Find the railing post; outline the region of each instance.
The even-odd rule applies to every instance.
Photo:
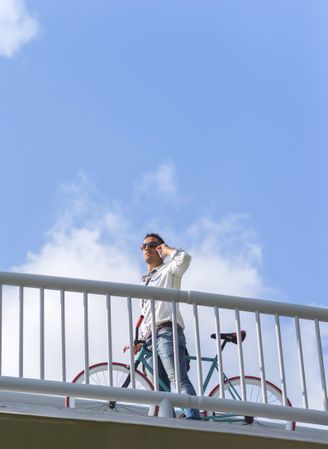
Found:
[[[160,417],[165,417],[170,418],[174,417],[174,411],[173,407],[171,403],[168,399],[164,399],[160,402],[159,407],[159,413],[158,413]]]
[[[19,377],[23,377],[23,373],[24,351],[24,288],[21,284],[19,287]]]
[[[155,391],[159,391],[159,380],[158,365],[157,344],[156,318],[155,313],[155,303],[153,299],[150,300],[151,310],[151,320],[152,336],[151,334],[152,342],[152,349],[153,371],[153,380]]]
[[[258,311],[255,312],[256,324],[257,337],[258,349],[259,360],[260,372],[261,380],[262,392],[263,402],[267,404],[267,394],[266,385],[265,368],[263,350],[262,336],[261,327],[260,315]]]
[[[112,361],[113,363],[112,356],[112,329],[111,308],[111,297],[108,293],[106,296],[107,319],[107,349],[108,371],[108,385],[111,386],[113,385],[113,380]]]
[[[238,309],[236,309],[235,312],[236,327],[237,335],[238,355],[241,383],[241,390],[242,398],[245,402],[247,400],[246,393],[245,377],[244,368],[243,352],[242,347],[241,333],[240,318],[240,314]]]
[[[2,374],[2,327],[3,319],[2,315],[3,309],[3,303],[2,299],[3,287],[1,283],[0,286],[0,377]]]
[[[198,388],[198,394],[201,395],[203,394],[203,384],[202,367],[201,352],[200,343],[199,322],[197,305],[193,303],[194,328],[195,332],[195,340],[196,354],[197,366]]]
[[[83,294],[83,302],[84,308],[83,306],[84,314],[84,356],[85,370],[84,368],[85,374],[85,383],[89,385],[89,320],[88,299],[88,293],[86,290]]]
[[[66,382],[66,320],[65,299],[65,291],[61,289],[60,293],[61,315],[61,335],[62,357],[62,378],[63,382]]]
[[[224,382],[223,364],[222,359],[221,339],[220,334],[221,336],[220,321],[219,314],[219,310],[217,306],[215,306],[214,309],[215,322],[216,336],[217,334],[216,343],[217,354],[218,366],[219,377],[220,387],[220,397],[223,398],[225,397]]]
[[[326,381],[325,376],[325,372],[323,360],[323,356],[321,340],[320,332],[320,328],[318,319],[317,319],[313,322],[315,322],[315,329],[316,335],[317,347],[319,362],[320,372],[321,384],[323,396],[323,402],[324,408],[327,412],[328,410],[327,389]]]
[[[44,380],[45,374],[45,330],[44,309],[44,288],[40,288],[40,378]]]
[[[299,361],[299,365],[301,384],[302,388],[303,404],[305,408],[308,408],[308,399],[306,383],[305,376],[304,361],[303,354],[300,327],[299,319],[296,315],[295,320],[296,335],[297,341],[298,355]]]
[[[177,318],[177,306],[175,301],[172,301],[172,322],[173,338],[174,360],[175,374],[176,390],[179,394],[181,390],[180,381],[180,374],[179,353],[178,335]]]
[[[277,347],[279,366],[280,376],[281,386],[283,401],[283,405],[287,406],[287,393],[286,382],[284,364],[283,356],[282,343],[280,325],[280,321],[279,316],[277,313],[275,316],[276,339],[277,343]]]
[[[129,347],[130,361],[130,365],[131,385],[134,390],[135,388],[135,375],[134,354],[134,344],[133,331],[132,310],[132,302],[131,297],[127,297],[128,318],[129,332]]]

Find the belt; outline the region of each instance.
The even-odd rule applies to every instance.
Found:
[[[156,326],[157,331],[163,328],[172,328],[173,324],[171,321],[168,321],[164,322]],[[178,323],[177,326],[178,328],[182,328],[181,327]]]
[[[168,321],[164,322],[156,326],[156,329],[159,330],[163,328],[169,327],[172,328],[172,323],[171,321]]]

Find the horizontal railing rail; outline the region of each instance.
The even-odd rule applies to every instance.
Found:
[[[288,407],[265,404],[256,404],[244,401],[234,401],[226,399],[194,396],[172,393],[149,391],[143,391],[120,388],[91,385],[85,385],[52,381],[40,381],[33,379],[18,379],[14,377],[8,377],[4,376],[0,378],[0,389],[6,391],[12,391],[25,392],[39,394],[50,394],[56,396],[72,396],[81,397],[92,399],[105,399],[109,401],[122,401],[128,403],[132,401],[141,404],[160,404],[168,399],[173,406],[184,408],[190,407],[204,410],[240,414],[247,416],[262,416],[266,418],[282,419],[287,420],[296,420],[306,423],[313,423],[321,425],[328,425],[327,413],[322,411],[313,410],[310,412],[303,409],[304,408]]]
[[[131,297],[143,299],[151,299],[165,301],[173,301],[190,304],[194,303],[205,306],[216,306],[234,310],[236,308],[244,311],[283,315],[283,316],[292,317],[298,316],[299,318],[312,320],[317,319],[324,322],[328,322],[328,309],[303,305],[289,303],[278,301],[255,299],[230,295],[217,294],[200,292],[161,288],[113,282],[88,280],[76,278],[70,278],[22,273],[0,272],[0,284],[7,285],[17,286],[21,285],[25,287],[36,288],[42,288],[52,290],[64,290],[70,292],[77,292],[104,295],[109,294],[113,296]]]
[[[321,331],[328,321],[328,309],[310,306],[227,295],[183,290],[156,288],[138,285],[10,272],[0,272],[0,389],[67,396],[77,395],[82,398],[97,398],[149,404],[164,404],[164,399],[176,407],[198,408],[204,410],[237,413],[243,416],[257,416],[328,425],[328,412],[325,340],[327,332]],[[238,370],[238,385],[240,384],[240,400],[232,400],[225,397],[226,377],[224,373],[222,350],[219,339],[215,340],[219,386],[216,390],[217,397],[204,396],[204,380],[202,360],[202,336],[209,326],[208,319],[213,317],[213,329],[218,336],[222,328],[222,314],[226,311],[233,313],[237,342]],[[154,371],[153,376],[154,391],[137,391],[136,386],[140,375],[134,365],[134,301],[138,299],[149,299],[151,303],[153,362]],[[156,343],[155,304],[157,300],[170,302],[172,306],[172,317],[176,393],[160,392]],[[177,307],[180,302],[192,308],[198,396],[181,395],[177,333]],[[90,315],[91,295],[102,295],[106,301],[106,330],[101,341],[106,347],[107,387],[90,386],[92,370],[90,343],[90,329],[97,328],[98,324]],[[69,363],[68,346],[69,341],[67,307],[71,305],[69,293],[79,293],[83,302],[83,313],[78,324],[82,329],[83,338],[79,342],[83,357],[83,385],[67,382],[67,372]],[[124,338],[129,342],[128,354],[132,389],[123,389],[114,385],[113,372],[115,367],[113,352],[114,343],[113,326],[122,319],[122,313],[127,317],[128,331]],[[27,323],[26,295],[36,296],[27,289],[38,289],[38,317],[34,317],[38,322],[38,354],[39,374],[37,379],[29,379],[26,375],[26,352],[29,348],[29,340],[25,338]],[[247,384],[255,378],[246,373],[244,352],[241,335],[244,312],[250,313],[254,319],[247,324],[255,328],[249,334],[254,336],[258,359],[257,368],[261,390],[260,404],[248,398]],[[271,405],[268,395],[272,384],[267,380],[272,370],[270,359],[273,354],[268,357],[261,319],[270,315],[275,322],[270,349],[275,344],[279,385],[273,389],[282,393],[280,405]],[[46,363],[49,357],[46,342],[51,338],[49,327],[60,341],[59,362],[61,366],[61,382],[46,379]],[[17,319],[10,325],[16,329],[17,361],[17,377],[3,375],[9,362],[3,353],[13,338],[4,317],[10,311]],[[46,315],[47,290],[57,292],[60,304],[60,319],[59,332],[53,330]],[[296,393],[295,380],[288,381],[286,349],[297,355],[297,367],[293,377],[297,375],[299,387]],[[310,373],[306,361],[304,342],[310,339],[314,346],[310,348],[317,368]],[[204,307],[207,311],[206,329],[201,327],[200,312]],[[122,299],[119,313],[113,306],[113,300],[116,296]],[[18,300],[17,310],[12,311],[9,302],[16,303],[10,299]],[[285,319],[289,319],[288,338],[282,338],[286,334]],[[289,400],[291,393],[297,404],[290,407]],[[304,332],[304,320],[311,325],[311,329]],[[312,406],[314,389],[318,401]],[[16,293],[9,292],[8,287],[16,287]],[[292,350],[290,340],[295,342]]]

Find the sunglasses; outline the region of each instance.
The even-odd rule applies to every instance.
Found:
[[[153,242],[146,243],[142,243],[140,246],[141,251],[145,250],[147,248],[155,248],[161,244],[159,242],[151,241]]]

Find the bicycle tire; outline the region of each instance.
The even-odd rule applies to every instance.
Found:
[[[71,397],[65,397],[65,407],[78,409],[79,411],[127,415],[150,416],[156,416],[158,413],[158,406],[146,405],[116,401],[86,399]],[[95,385],[108,386],[108,362],[102,362],[89,367],[89,385]],[[126,379],[130,374],[129,366],[121,363],[113,362],[112,366],[113,380],[112,387],[121,387]],[[136,389],[149,390],[153,390],[153,386],[149,379],[141,372],[136,369],[135,376]],[[83,369],[73,378],[72,383],[85,383],[85,373]],[[130,384],[127,388],[131,388]]]
[[[247,417],[242,417],[245,419],[239,421],[245,424],[249,424],[253,426],[272,428],[281,428],[294,431],[296,427],[296,422],[294,421],[278,420],[269,418]],[[260,378],[253,376],[245,376],[246,396],[247,401],[254,402],[263,403],[262,394],[262,386]],[[283,397],[281,389],[269,381],[266,381],[267,398],[268,404],[279,405],[283,405]],[[224,387],[225,399],[235,399],[233,396],[233,389],[235,389],[241,398],[241,381],[239,376],[238,376],[225,380]],[[211,420],[215,421],[215,416],[220,417],[220,413],[212,412],[206,412],[205,410],[204,415],[205,419]],[[220,385],[216,385],[209,394],[209,397],[220,397]],[[291,402],[287,399],[288,406],[292,406]]]

